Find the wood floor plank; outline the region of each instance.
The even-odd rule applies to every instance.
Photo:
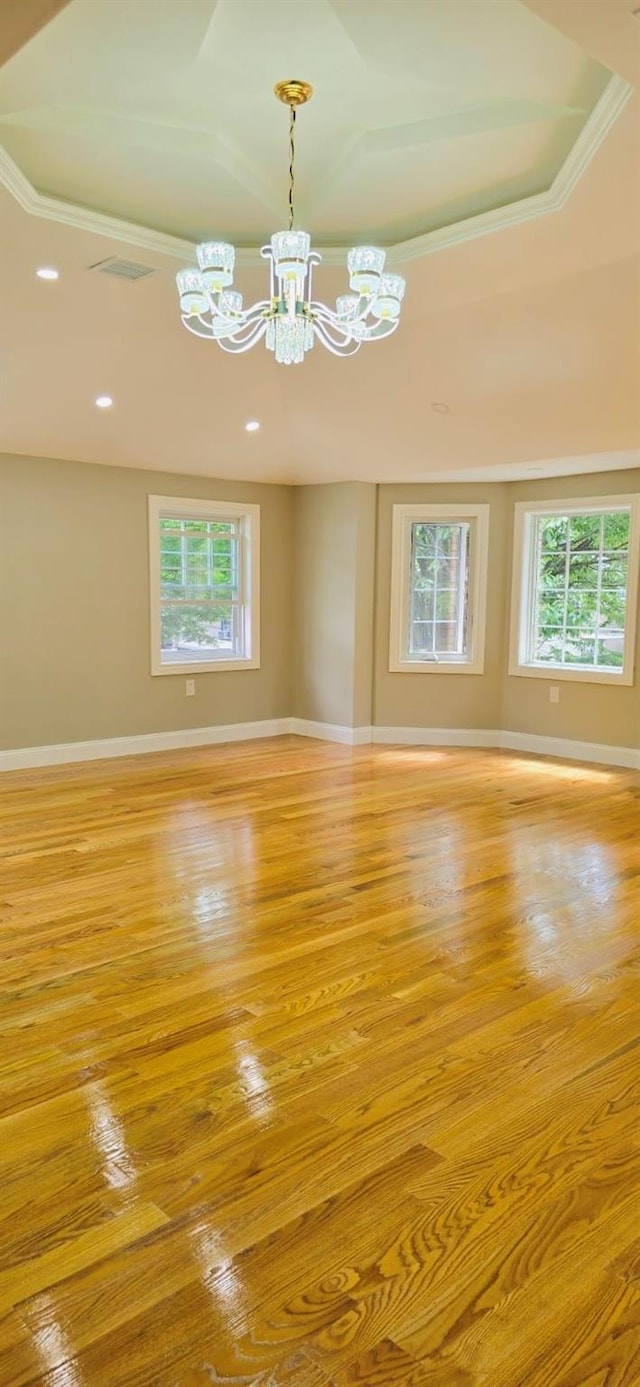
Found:
[[[498,1387],[519,1387],[522,1382],[540,1387],[546,1382],[569,1383],[571,1387],[591,1387],[591,1383],[612,1382],[629,1387],[636,1381],[639,1343],[640,1293],[636,1287],[605,1273],[607,1257],[629,1244],[637,1225],[637,1190],[585,1234],[578,1263],[574,1247],[557,1260],[550,1276],[542,1267],[493,1314],[470,1326],[454,1349],[459,1361],[477,1364]]]
[[[332,1374],[332,1381],[336,1387],[410,1387],[481,1387],[486,1378],[459,1368],[452,1364],[420,1362],[388,1339],[380,1342],[354,1359],[344,1368],[335,1369]]]
[[[22,1317],[14,1310],[0,1316],[0,1382],[7,1383],[20,1387],[25,1383],[36,1381],[41,1364],[33,1336]]]
[[[308,1340],[313,1330],[346,1307],[346,1293],[359,1277],[351,1259],[370,1264],[385,1228],[388,1236],[410,1207],[418,1208],[406,1191],[407,1184],[432,1166],[427,1152],[419,1146],[380,1169],[366,1181],[357,1180],[340,1195],[301,1216],[258,1244],[244,1248],[243,1238],[220,1234],[215,1219],[202,1216],[165,1227],[108,1258],[79,1271],[56,1288],[56,1314],[78,1350],[103,1342],[147,1311],[150,1323],[162,1319],[162,1302],[205,1278],[207,1286],[227,1287],[227,1319],[236,1325],[237,1353],[245,1352],[241,1342],[246,1336],[264,1346],[269,1362],[282,1360]],[[21,1317],[36,1333],[51,1311],[47,1295],[33,1297],[20,1305]],[[249,1327],[243,1305],[254,1307]],[[371,1219],[372,1204],[378,1213],[374,1225]],[[216,1363],[215,1350],[211,1348],[211,1362]],[[189,1297],[183,1301],[188,1315]]]
[[[65,1241],[58,1247],[31,1257],[15,1266],[0,1271],[0,1314],[46,1287],[52,1287],[79,1269],[110,1254],[115,1249],[127,1246],[168,1221],[162,1212],[152,1205],[138,1202],[130,1212],[125,1211]]]
[[[637,1185],[640,1163],[640,776],[631,772],[482,751],[398,747],[350,748],[293,737],[10,774],[0,808],[4,855],[0,867],[0,1187],[0,1382],[3,1387],[207,1387],[213,1382],[289,1387],[631,1387],[640,1380]]]

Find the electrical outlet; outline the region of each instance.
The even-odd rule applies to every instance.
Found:
[[[187,697],[195,695],[195,679],[186,679],[185,684],[185,692]]]
[[[554,704],[558,704],[560,700],[560,690],[558,686],[550,686],[549,691],[549,697],[550,703]]]

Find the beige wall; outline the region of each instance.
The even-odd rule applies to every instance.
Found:
[[[293,679],[293,713],[296,717],[349,727],[371,724],[375,534],[375,486],[358,482],[330,484],[298,488],[295,495],[296,537],[295,557],[296,591]]]
[[[514,502],[519,501],[640,491],[640,470],[512,484],[375,485],[356,482],[295,488],[226,481],[70,462],[7,457],[0,464],[3,616],[0,718],[5,748],[27,747],[290,716],[350,727],[369,726],[499,729],[640,748],[640,624],[635,683],[630,689],[507,675]],[[196,696],[186,699],[184,675],[152,677],[149,672],[149,622],[146,500],[149,492],[260,503],[262,524],[262,664],[260,670],[196,675]],[[491,504],[485,673],[480,676],[388,672],[388,649],[392,506],[396,503],[446,503],[457,499]],[[549,704],[549,687],[558,683],[560,704]]]
[[[5,748],[88,740],[288,716],[290,712],[291,606],[293,587],[293,496],[290,488],[209,479],[71,462],[8,457],[0,469],[3,578],[3,617],[0,715]],[[196,696],[185,698],[185,676],[150,676],[147,499],[148,493],[253,502],[261,504],[262,661],[260,670],[196,674]]]
[[[527,732],[547,736],[589,741],[625,747],[640,747],[640,614],[639,610],[636,643],[635,681],[632,686],[621,687],[563,680],[531,678],[508,675],[508,653],[503,672],[501,726],[505,730]],[[507,580],[510,588],[512,562],[513,510],[516,502],[533,500],[564,499],[640,492],[640,468],[578,477],[548,479],[510,485],[509,544]],[[561,699],[557,705],[549,702],[549,689],[555,683]]]
[[[378,505],[374,724],[380,726],[407,727],[499,729],[502,672],[505,655],[505,576],[508,547],[508,487],[502,484],[383,485],[379,488]],[[491,503],[490,517],[485,670],[481,675],[389,671],[389,640],[392,508],[394,504],[446,504],[456,502]]]
[[[356,548],[354,638],[355,665],[353,695],[353,723],[354,727],[371,726],[373,721],[376,551],[377,529],[377,486],[356,482],[354,500],[356,511]]]
[[[635,683],[628,688],[577,682],[508,675],[514,505],[518,501],[640,492],[640,469],[622,471],[506,484],[466,485],[380,486],[378,504],[377,584],[374,722],[378,726],[498,729],[630,747],[640,746],[640,619],[638,625]],[[400,503],[446,503],[457,499],[491,504],[485,672],[482,676],[390,673],[388,669],[388,648],[392,505]],[[549,689],[554,683],[560,688],[560,702],[556,705],[549,702]]]

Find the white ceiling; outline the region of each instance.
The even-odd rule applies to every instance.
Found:
[[[339,361],[318,349],[298,368],[278,367],[261,346],[240,358],[228,358],[213,344],[191,339],[180,324],[173,280],[177,261],[164,254],[25,212],[7,192],[0,194],[4,373],[0,444],[3,451],[266,481],[393,480],[518,476],[636,465],[640,462],[640,97],[625,106],[561,211],[422,257],[406,267],[408,286],[401,329],[390,341],[366,346],[353,360]],[[605,55],[585,20],[585,53],[576,48],[575,7],[566,37],[566,0],[490,0],[440,0],[367,0],[373,37],[385,16],[387,45],[375,62],[396,62],[394,17],[412,13],[428,26],[412,59],[411,96],[435,82],[432,56],[453,11],[469,18],[444,82],[437,83],[438,119],[453,111],[488,105],[491,92],[503,103],[560,99],[560,82],[599,72],[598,58],[633,77],[627,12],[610,0]],[[76,160],[78,129],[29,117],[37,105],[86,102],[94,113],[105,104],[104,69],[72,73],[73,62],[35,63],[33,51],[71,19],[84,33],[85,52],[99,39],[110,13],[123,21],[116,47],[130,101],[136,50],[123,20],[147,1],[75,0],[9,64],[9,103],[22,104],[23,122],[12,127],[42,166],[54,170],[43,183],[32,165],[26,170],[39,188],[66,194],[52,179],[63,164],[81,179],[87,149],[100,149],[106,127],[90,122],[83,157]],[[240,70],[221,28],[225,13],[249,16],[288,6],[289,0],[220,0],[212,18],[212,0],[153,0],[164,23],[184,12],[189,21],[174,31],[176,73],[181,72],[197,15],[209,72],[227,70],[225,116],[248,155],[259,161],[272,195],[283,179],[279,161],[286,113],[269,95],[273,82],[286,74],[250,32],[246,42],[255,71]],[[331,15],[336,36],[336,70],[298,72],[318,85],[317,97],[300,115],[300,164],[309,169],[348,119],[336,96],[347,19],[363,10],[359,0],[306,5],[296,13]],[[202,191],[200,157],[170,164],[157,147],[141,194],[189,217]],[[496,130],[428,141],[422,149],[446,187],[452,177],[451,150],[479,138],[487,173]],[[333,222],[329,178],[309,226],[326,240],[351,232],[354,214],[336,198]],[[130,164],[120,186],[109,159],[95,157],[97,205],[109,209],[107,189],[122,197],[121,214],[132,218]],[[146,262],[156,273],[132,285],[88,269],[113,254]],[[386,129],[391,110],[377,69],[367,118],[371,129]],[[481,8],[492,25],[490,74],[477,75],[481,38],[471,22]],[[533,49],[537,96],[527,84],[526,51],[520,48],[516,82],[515,39],[541,31],[545,37]],[[344,287],[344,272],[325,267],[315,286],[328,301]],[[147,43],[137,102],[150,102],[154,45]],[[135,131],[117,145],[118,157],[135,160],[150,153]],[[263,292],[261,272],[246,267],[241,275],[246,300]],[[203,208],[215,206],[219,177],[209,164]],[[60,268],[60,280],[49,285],[35,278],[36,266],[52,263]],[[113,410],[97,411],[92,401],[99,392],[114,396]],[[388,217],[389,196],[376,178],[370,186]],[[266,199],[257,212],[269,231],[277,226]],[[242,427],[249,417],[261,420],[260,432],[249,436]],[[254,239],[255,223],[239,219],[238,229]],[[405,125],[415,119],[415,105],[400,112]],[[551,65],[545,76],[538,61],[542,47]],[[22,58],[22,97],[13,84]],[[123,93],[113,80],[110,110]],[[245,101],[245,90],[256,88],[255,108]],[[530,139],[533,125],[510,126]],[[433,402],[446,402],[448,414],[434,412]],[[435,205],[427,198],[422,209],[427,220]],[[264,135],[250,131],[249,111]],[[544,22],[530,11],[544,8]]]

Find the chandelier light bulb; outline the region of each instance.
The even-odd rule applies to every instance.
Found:
[[[260,253],[270,266],[269,297],[243,309],[242,295],[232,288],[235,263],[235,247],[223,241],[208,241],[197,246],[198,268],[181,269],[176,277],[183,325],[195,335],[217,341],[225,351],[236,353],[248,350],[264,336],[266,347],[282,365],[300,363],[318,340],[336,356],[354,355],[363,342],[390,336],[398,326],[405,285],[403,277],[385,270],[385,250],[369,246],[357,246],[348,251],[347,264],[351,293],[338,296],[335,310],[312,298],[312,273],[322,256],[311,248],[310,234],[294,227],[295,151],[296,109],[310,99],[314,91],[308,83],[293,79],[278,83],[274,94],[290,108],[289,145],[289,228],[274,233]],[[252,432],[260,426],[252,420],[245,427]]]

